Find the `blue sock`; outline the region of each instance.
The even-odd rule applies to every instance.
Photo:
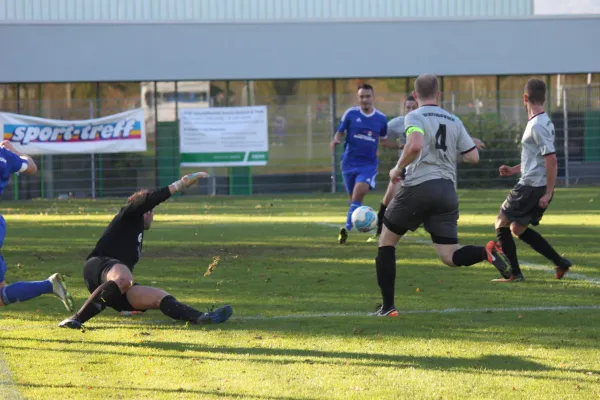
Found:
[[[53,292],[52,284],[48,279],[43,281],[21,282],[17,282],[10,285],[6,286],[0,290],[0,295],[5,306],[16,302],[21,302],[26,301],[44,294],[48,294]]]
[[[362,203],[357,201],[352,201],[350,205],[349,210],[347,215],[347,219],[345,227],[349,232],[353,227],[352,223],[351,218],[353,212],[362,205]]]

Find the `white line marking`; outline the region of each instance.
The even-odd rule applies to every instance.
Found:
[[[443,314],[466,313],[483,313],[506,312],[544,311],[564,311],[587,310],[596,310],[600,309],[600,305],[594,305],[590,306],[540,306],[522,307],[500,308],[477,308],[473,309],[461,308],[435,309],[427,310],[399,310],[399,315],[426,314]],[[269,317],[263,316],[232,317],[231,320],[286,320],[310,318],[308,319],[333,317],[362,317],[369,316],[367,312],[351,312],[347,313],[339,312],[334,313],[312,314],[301,314],[274,316]]]
[[[11,379],[11,374],[5,361],[0,357],[0,392],[4,396],[3,399],[10,400],[19,400],[23,399],[23,398],[16,388],[15,382]]]
[[[581,281],[585,281],[593,284],[600,285],[600,278],[589,277],[583,274],[579,273],[568,272],[563,279],[577,280]],[[555,274],[555,269],[544,265],[527,262],[520,262],[520,265],[532,270],[537,270],[552,274]],[[431,241],[408,236],[404,236],[402,240],[409,240],[415,243],[427,245],[432,245]],[[336,224],[321,222],[319,225],[338,228],[341,226]]]
[[[600,310],[600,305],[582,306],[532,306],[497,308],[492,307],[484,308],[454,308],[422,310],[399,310],[399,315],[434,314],[453,314],[486,313],[525,312],[546,312]],[[250,321],[254,320],[261,321],[286,320],[313,319],[344,317],[370,317],[368,312],[340,312],[305,314],[294,314],[270,316],[259,315],[251,316],[233,316],[229,321]],[[113,321],[92,321],[88,326],[92,330],[96,327],[102,326],[125,325],[178,325],[183,328],[183,323],[179,321],[169,320],[135,319],[139,317],[122,317],[122,319]],[[0,331],[8,331],[28,329],[48,329],[48,324],[40,323],[42,324],[23,325],[7,327],[7,326],[0,327]],[[0,372],[3,372],[2,363],[0,360]],[[0,389],[2,386],[3,381],[0,375]]]

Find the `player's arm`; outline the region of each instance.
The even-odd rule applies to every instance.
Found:
[[[12,144],[9,140],[4,140],[0,145],[0,147],[6,150],[6,154],[5,155],[9,164],[12,173],[24,173],[30,175],[36,173],[38,169],[37,166],[31,157],[27,155],[16,150]]]
[[[408,126],[406,132],[407,139],[401,156],[397,163],[395,168],[400,171],[402,171],[416,159],[419,155],[422,150],[424,143],[424,132],[422,128],[417,126]]]
[[[457,149],[460,153],[463,161],[469,164],[477,164],[479,161],[479,157],[478,146],[468,133],[465,128],[461,122],[460,133],[458,139],[457,145]]]
[[[540,150],[541,154],[544,158],[547,176],[546,195],[551,197],[554,190],[557,176],[557,159],[554,144],[554,132],[547,129],[547,127],[536,125],[532,127],[534,139]]]
[[[204,172],[198,172],[190,174],[184,176],[180,179],[167,186],[154,191],[149,192],[142,198],[138,201],[131,202],[124,213],[128,214],[141,215],[151,210],[169,198],[176,193],[188,188],[202,178],[206,178],[210,175]]]
[[[505,165],[503,165],[499,168],[500,176],[511,176],[516,174],[520,174],[521,170],[521,168],[520,164],[512,167]]]
[[[342,139],[346,133],[338,131],[334,134],[333,140],[331,141],[330,148],[333,153],[334,150],[336,145],[340,144]]]
[[[424,122],[421,117],[413,112],[406,114],[404,124],[405,122],[405,132],[406,140],[401,157],[392,171],[390,171],[390,179],[395,180],[394,175],[397,178],[402,178],[405,172],[405,168],[417,159],[422,150],[424,143]]]
[[[549,154],[544,156],[545,165],[547,174],[546,194],[552,194],[556,183],[557,175],[557,158],[555,153]]]
[[[335,152],[335,146],[341,143],[341,140],[344,136],[348,128],[350,123],[350,119],[348,115],[351,109],[348,109],[343,115],[337,130],[330,144],[330,148],[331,152]]]
[[[381,137],[380,144],[384,147],[398,150],[403,149],[404,145],[400,140],[404,132],[403,129],[404,126],[403,121],[398,120],[398,118],[395,118],[388,122],[385,137]],[[398,140],[394,140],[395,137]]]
[[[383,147],[394,149],[399,149],[403,148],[401,147],[394,141],[386,137],[382,137],[384,138],[380,138],[380,145]]]

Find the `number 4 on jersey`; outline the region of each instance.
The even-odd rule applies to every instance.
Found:
[[[442,124],[440,124],[437,132],[435,136],[435,147],[436,149],[440,149],[445,152],[447,150],[446,141],[446,125]]]

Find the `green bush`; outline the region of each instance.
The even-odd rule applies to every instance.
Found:
[[[479,187],[510,186],[514,184],[514,179],[499,178],[498,169],[501,164],[514,165],[520,163],[520,141],[522,134],[522,127],[515,125],[510,125],[503,121],[495,113],[475,115],[474,113],[460,116],[465,127],[472,137],[481,139],[486,145],[486,149],[480,152],[480,162],[475,167],[460,163],[458,167],[458,183],[460,187]]]

